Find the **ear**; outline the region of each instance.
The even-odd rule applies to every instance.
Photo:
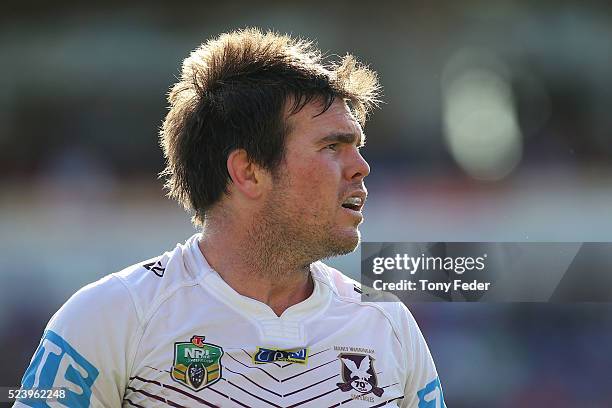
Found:
[[[229,174],[236,189],[240,191],[242,194],[251,199],[257,199],[262,195],[269,180],[266,171],[256,164],[249,160],[247,153],[244,149],[236,149],[229,154],[227,161],[227,167]]]

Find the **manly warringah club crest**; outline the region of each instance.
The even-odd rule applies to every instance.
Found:
[[[173,366],[171,370],[171,376],[174,380],[187,386],[193,390],[198,391],[219,381],[222,374],[222,369],[220,361],[223,354],[222,347],[212,344],[204,342],[205,337],[194,335],[189,342],[176,342],[174,349],[174,359]]]
[[[342,365],[342,375],[343,383],[337,383],[337,385],[344,393],[352,389],[363,394],[371,392],[378,397],[382,396],[384,389],[378,387],[377,379],[373,365],[374,361],[372,357],[366,354],[346,353],[342,353],[338,356]]]

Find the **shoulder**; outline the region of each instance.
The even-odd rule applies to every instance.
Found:
[[[133,302],[124,284],[115,276],[110,275],[84,287],[72,296],[55,314],[47,325],[37,349],[22,379],[22,389],[59,387],[71,390],[77,387],[83,391],[79,394],[67,390],[61,402],[69,406],[89,406],[90,402],[95,406],[116,406],[120,403],[133,355],[134,346],[141,326]],[[26,406],[37,406],[34,401],[23,400]]]
[[[185,254],[186,244],[177,246],[174,250],[165,253],[160,256],[143,261],[117,272],[106,276],[80,289],[57,311],[48,324],[47,329],[69,339],[76,340],[94,336],[102,336],[110,343],[116,342],[119,348],[135,343],[155,308],[183,286],[197,284],[190,268],[185,266]]]
[[[382,294],[378,291],[369,290],[370,288],[362,286],[361,283],[347,276],[338,270],[327,265],[322,262],[316,262],[313,266],[313,277],[323,283],[329,286],[339,301],[345,302],[349,302],[360,308],[366,308],[379,315],[381,319],[385,319],[392,327],[394,332],[400,343],[405,344],[409,337],[420,334],[418,326],[414,318],[408,308],[393,295],[386,293]]]
[[[331,288],[339,302],[348,303],[354,306],[354,313],[367,313],[371,318],[379,319],[388,324],[401,350],[398,356],[401,364],[409,379],[406,384],[407,406],[416,406],[421,400],[418,391],[422,393],[429,387],[439,386],[435,365],[424,337],[414,317],[407,307],[394,296],[363,286],[335,269],[318,262],[313,269],[313,277]]]
[[[362,291],[360,283],[344,274],[338,270],[319,261],[312,264],[312,272],[313,278],[329,287],[335,295],[341,298],[349,299],[360,300]]]
[[[89,284],[79,290],[67,300],[64,304],[55,314],[49,322],[49,327],[56,327],[60,325],[65,325],[67,329],[80,330],[84,327],[94,324],[94,320],[99,325],[101,322],[100,318],[115,316],[118,311],[121,311],[122,315],[130,314],[136,316],[136,312],[133,301],[130,296],[129,292],[123,283],[115,276],[111,274],[106,276],[95,282]]]
[[[190,264],[192,255],[190,252],[193,240],[197,239],[197,234],[184,244],[177,244],[174,249],[156,257],[138,263],[111,275],[115,279],[123,286],[129,297],[139,318],[143,322],[149,319],[156,308],[183,287],[197,285],[199,281],[198,268]]]
[[[27,390],[35,386],[49,388],[53,386],[78,387],[84,391],[80,394],[70,393],[62,403],[68,406],[102,406],[120,406],[134,362],[138,346],[145,329],[150,311],[174,293],[178,288],[194,284],[196,278],[191,271],[195,269],[187,267],[186,245],[179,245],[172,251],[109,275],[80,289],[57,311],[48,324],[32,360],[22,379],[22,387]]]

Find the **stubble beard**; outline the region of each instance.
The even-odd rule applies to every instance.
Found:
[[[254,246],[250,252],[259,258],[259,264],[267,265],[268,274],[280,279],[287,278],[287,271],[299,269],[309,270],[310,264],[320,260],[349,253],[355,250],[360,241],[360,235],[357,225],[349,232],[339,231],[339,226],[334,224],[334,220],[327,217],[325,222],[308,222],[299,210],[288,205],[286,186],[281,182],[273,191],[268,201],[252,224],[250,243]]]

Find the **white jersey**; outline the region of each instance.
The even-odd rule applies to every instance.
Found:
[[[66,396],[55,401],[25,400],[16,403],[15,407],[145,407],[162,406],[185,407],[387,407],[445,408],[440,383],[428,347],[413,317],[404,305],[398,302],[384,303],[361,302],[359,284],[319,261],[311,266],[315,290],[308,299],[289,308],[279,317],[265,304],[238,294],[210,267],[198,247],[199,234],[161,256],[110,275],[81,289],[52,317],[22,382],[23,389],[63,388]]]

